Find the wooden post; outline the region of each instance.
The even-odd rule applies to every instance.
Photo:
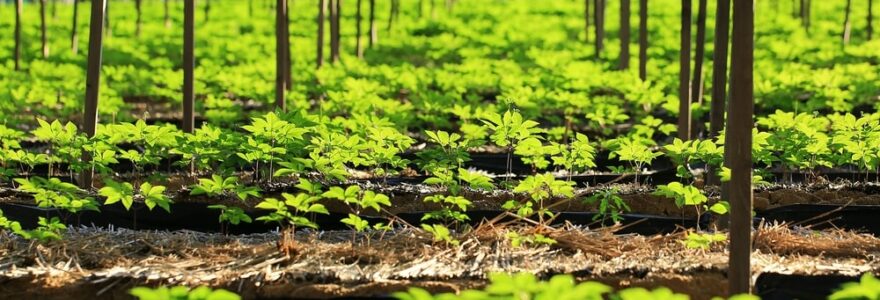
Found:
[[[731,179],[729,183],[730,221],[730,239],[728,280],[730,285],[729,289],[730,295],[750,292],[751,273],[750,268],[752,216],[751,218],[753,197],[752,182],[752,138],[754,105],[753,92],[754,7],[753,0],[733,0],[733,20],[731,70],[731,95],[725,145],[725,151],[729,152],[727,165],[731,168]]]
[[[331,0],[331,62],[334,63],[338,62],[340,58],[340,36],[341,0]]]
[[[316,70],[322,67],[324,59],[323,60],[324,37],[325,15],[327,0],[319,0],[318,3],[317,29],[317,47]]]
[[[595,32],[595,39],[594,43],[595,47],[595,55],[597,59],[601,57],[601,53],[604,47],[604,22],[605,0],[595,0],[594,4]]]
[[[78,1],[73,1],[73,13],[72,17],[71,38],[71,49],[73,54],[76,55],[78,52],[78,37],[77,32],[78,32],[77,28],[78,24]]]
[[[394,21],[398,21],[399,11],[399,0],[391,0],[391,5],[389,13],[388,22],[386,30],[389,34],[392,29]]]
[[[356,3],[356,54],[358,58],[362,59],[364,54],[363,50],[362,37],[362,30],[361,26],[362,20],[362,0],[357,0]]]
[[[681,12],[680,45],[680,61],[679,84],[679,98],[678,137],[683,140],[689,140],[691,135],[691,112],[690,103],[691,99],[690,94],[690,54],[691,22],[691,0],[681,0],[682,7]]]
[[[135,0],[136,17],[135,36],[138,37],[140,36],[141,28],[141,15],[142,13],[141,8],[142,0]]]
[[[285,75],[287,58],[288,52],[285,48],[285,40],[287,37],[285,27],[285,22],[287,19],[287,4],[286,0],[276,0],[276,76],[275,107],[283,111],[285,108],[285,93],[286,89],[285,84]]]
[[[14,55],[14,70],[20,70],[21,50],[21,23],[22,7],[23,5],[22,0],[15,0],[15,8],[16,10],[15,19],[14,40],[15,38]]]
[[[695,45],[694,61],[694,67],[692,81],[692,87],[691,98],[693,102],[702,103],[703,93],[703,64],[705,49],[705,38],[707,6],[707,0],[699,0],[698,2],[697,29]]]
[[[369,0],[369,28],[370,34],[369,47],[371,48],[378,43],[378,31],[377,26],[375,22],[375,0]],[[433,7],[433,0],[432,0],[432,9]]]
[[[630,31],[630,0],[621,0],[620,7],[620,44],[621,50],[619,60],[619,67],[621,70],[625,70],[629,68],[630,52],[629,54]]]
[[[194,27],[195,19],[194,14],[196,5],[195,0],[184,0],[184,28],[183,71],[184,75],[183,90],[183,111],[182,128],[184,132],[189,133],[194,132],[194,103],[195,99],[194,86],[194,34],[195,36]]]
[[[286,52],[285,58],[286,58],[284,74],[285,82],[285,87],[287,91],[291,90],[292,86],[292,74],[291,70],[292,62],[292,56],[290,42],[290,33],[289,29],[290,21],[290,0],[284,0],[287,8],[287,16],[284,20],[284,47]]]
[[[850,37],[850,32],[851,28],[850,19],[851,4],[852,0],[846,0],[845,14],[844,29],[842,34],[843,44],[846,45],[849,43]]]
[[[96,131],[98,116],[97,110],[99,97],[100,79],[100,75],[102,60],[102,50],[103,34],[106,6],[107,0],[91,0],[91,8],[89,38],[89,44],[87,68],[85,108],[84,112],[82,128],[87,137],[93,137]],[[80,186],[87,189],[92,187],[93,168],[81,172],[80,177]],[[92,159],[89,151],[83,151],[83,161],[88,162]]]
[[[867,40],[871,40],[872,39],[873,31],[873,0],[868,0],[867,24]]]
[[[39,0],[40,6],[40,24],[41,40],[42,58],[48,58],[49,54],[49,48],[47,43],[46,28],[46,14],[45,12],[46,0]]]
[[[647,58],[648,38],[647,34],[648,10],[648,0],[640,0],[639,7],[640,12],[639,35],[639,76],[642,81],[646,80],[647,71],[646,70]]]
[[[727,92],[727,73],[730,15],[730,0],[718,0],[716,6],[714,51],[713,56],[713,66],[711,100],[709,117],[710,123],[708,137],[713,138],[719,135],[723,129]],[[716,173],[718,171],[713,167],[708,168],[707,184],[714,185],[720,184],[720,180]],[[724,188],[725,196],[727,188]]]
[[[591,19],[590,10],[590,1],[592,0],[584,0],[584,14],[585,28],[584,26],[585,40],[587,42],[589,42],[590,30],[590,17]]]

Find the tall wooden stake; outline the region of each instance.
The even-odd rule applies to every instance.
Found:
[[[78,32],[77,28],[78,24],[78,1],[73,1],[73,13],[72,17],[71,36],[71,49],[73,54],[76,55],[78,52],[78,36],[77,32]]]
[[[91,0],[91,8],[89,38],[89,46],[87,66],[85,105],[82,128],[87,137],[93,137],[96,131],[98,116],[97,108],[99,99],[100,77],[100,73],[102,61],[102,50],[103,34],[106,6],[107,0]],[[83,188],[92,188],[93,167],[83,171],[80,175],[80,186]],[[83,151],[83,161],[87,162],[91,161],[91,154],[87,151]]]
[[[142,0],[135,0],[136,16],[135,36],[138,37],[140,36],[141,28],[141,17],[142,13],[141,8]]]
[[[843,44],[846,45],[849,43],[851,30],[850,18],[851,4],[852,0],[846,0],[845,14],[844,29],[842,34]]]
[[[640,12],[639,35],[639,76],[642,81],[646,80],[647,73],[646,68],[647,62],[648,34],[647,30],[648,14],[648,0],[640,0],[639,7]]]
[[[288,37],[286,33],[287,7],[287,0],[276,0],[276,78],[275,105],[277,109],[285,110],[285,93],[286,89],[285,84],[285,76],[288,51],[285,47],[286,43],[285,41]]]
[[[330,0],[330,30],[331,62],[336,63],[339,59],[339,41],[340,43],[339,36],[339,19],[340,7],[339,0]]]
[[[630,34],[630,0],[621,0],[620,15],[620,43],[621,51],[619,59],[619,68],[623,70],[628,69],[629,67],[630,54],[629,50]]]
[[[194,15],[196,5],[195,0],[184,0],[184,28],[183,71],[184,75],[183,90],[183,112],[182,127],[184,132],[190,133],[194,132],[194,103],[195,99],[194,86],[194,40],[195,34],[194,27],[195,19]]]
[[[14,40],[15,38],[14,55],[14,70],[20,70],[21,50],[21,23],[22,7],[23,5],[22,0],[15,0],[15,8],[16,10],[15,19]]]
[[[362,37],[362,30],[361,26],[362,20],[362,0],[357,0],[356,3],[356,54],[358,58],[362,59],[364,54],[363,50]]]
[[[604,22],[605,0],[595,0],[594,4],[595,34],[595,38],[594,42],[595,48],[595,54],[596,58],[601,58],[601,53],[604,48]]]
[[[325,23],[325,13],[327,4],[327,0],[319,0],[318,3],[317,30],[317,47],[316,70],[322,67],[324,60],[323,56],[324,52],[324,41],[325,35],[324,31]]]
[[[692,12],[691,8],[692,0],[681,0],[682,7],[681,12],[680,45],[680,61],[679,84],[679,97],[680,103],[679,107],[678,128],[678,137],[683,140],[689,140],[691,135],[691,112],[690,103],[691,99],[690,94],[691,90],[690,83],[690,56],[691,18]]]
[[[41,40],[42,58],[48,58],[49,54],[49,48],[47,43],[46,28],[46,14],[45,12],[46,0],[40,0],[40,22]]]
[[[719,135],[723,129],[727,92],[727,73],[730,15],[730,0],[718,0],[716,7],[716,16],[713,63],[712,85],[710,111],[709,115],[710,123],[708,137],[713,138]],[[707,170],[708,174],[707,179],[707,183],[711,185],[717,185],[721,183],[716,173],[716,168],[710,166]]]
[[[753,191],[752,186],[752,135],[754,106],[753,91],[754,7],[753,0],[733,0],[733,21],[731,69],[731,95],[725,145],[725,150],[730,152],[726,163],[731,169],[731,179],[729,183],[730,219],[730,240],[728,280],[730,294],[749,293],[751,284],[750,256],[752,252],[751,241]]]
[[[290,17],[291,17],[289,12],[290,8],[290,0],[285,0],[288,11],[287,16],[284,20],[284,48],[286,49],[286,53],[285,58],[286,58],[284,75],[285,81],[285,87],[288,91],[291,90],[293,84],[292,79],[292,73],[291,69],[292,63],[292,56],[290,40],[290,32],[289,28],[290,24]]]
[[[589,42],[590,32],[590,20],[591,16],[590,11],[590,1],[592,0],[584,0],[584,14],[585,28],[584,26],[585,40],[587,42]]]
[[[369,46],[371,48],[378,43],[378,29],[375,20],[375,0],[369,0],[369,29],[370,33]],[[433,6],[433,0],[432,1]]]
[[[867,30],[866,28],[867,36],[867,40],[871,40],[872,39],[873,31],[873,0],[868,0],[867,24]]]
[[[705,49],[705,40],[707,5],[707,0],[699,0],[698,2],[697,29],[695,45],[694,61],[694,67],[692,81],[692,87],[691,98],[693,102],[702,103],[703,93],[703,64]]]

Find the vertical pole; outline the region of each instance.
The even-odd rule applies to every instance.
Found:
[[[679,84],[679,98],[678,137],[683,140],[689,140],[691,134],[690,81],[690,56],[691,18],[692,10],[691,8],[692,0],[681,0],[682,7],[681,12],[680,45],[680,61]]]
[[[141,8],[142,0],[135,0],[136,15],[136,19],[135,36],[138,37],[140,36],[141,28]]]
[[[48,58],[49,54],[49,48],[47,43],[46,30],[46,14],[45,12],[46,0],[40,0],[40,22],[41,40],[42,58]]]
[[[289,91],[292,87],[292,74],[291,70],[292,62],[292,56],[290,42],[290,33],[289,29],[290,19],[290,0],[284,0],[287,8],[286,18],[284,20],[284,47],[286,52],[285,57],[286,58],[284,74],[285,82],[285,88]]]
[[[75,56],[78,51],[78,38],[77,31],[78,21],[78,1],[73,1],[73,13],[72,17],[71,38],[71,45],[72,52]]]
[[[195,98],[194,89],[194,33],[194,27],[195,19],[194,14],[196,5],[194,0],[184,0],[184,28],[183,71],[184,75],[183,90],[183,114],[182,127],[184,132],[189,133],[194,132],[194,102]]]
[[[285,64],[287,60],[286,56],[288,52],[285,48],[285,39],[286,37],[284,28],[285,22],[287,19],[287,4],[286,0],[276,0],[276,72],[276,80],[275,103],[276,109],[285,110],[285,93],[286,89],[285,84],[285,78],[284,74],[286,69]]]
[[[20,70],[21,50],[21,23],[22,7],[23,5],[22,0],[15,0],[15,8],[16,10],[15,19],[14,40],[15,38],[14,55],[14,70]]]
[[[646,72],[647,59],[648,37],[647,27],[648,17],[648,0],[640,0],[639,8],[640,12],[639,35],[639,76],[642,81],[646,80],[647,70]]]
[[[605,0],[595,0],[594,4],[595,32],[595,55],[597,59],[601,57],[601,53],[604,47],[604,22]]]
[[[731,208],[730,219],[730,248],[728,280],[730,294],[750,293],[750,278],[751,232],[752,224],[751,219],[753,194],[752,185],[752,136],[754,107],[753,90],[754,8],[753,0],[733,0],[733,20],[731,70],[731,95],[725,146],[725,151],[730,151],[728,164],[731,169],[731,180],[729,184],[729,199]]]
[[[325,15],[327,0],[319,0],[318,3],[317,29],[317,47],[316,70],[322,67],[324,59],[323,60],[324,46],[324,39]]]
[[[102,52],[103,32],[107,0],[91,0],[91,8],[89,38],[89,46],[87,67],[85,108],[84,112],[82,128],[87,137],[93,137],[96,131],[98,116],[97,106],[98,106],[100,82],[100,72],[102,61]],[[82,171],[80,178],[80,187],[89,189],[92,185],[93,168]],[[91,161],[91,152],[83,151],[83,161],[87,162]]]
[[[718,135],[723,128],[724,114],[727,92],[726,88],[727,82],[727,68],[728,54],[730,15],[730,0],[718,0],[716,8],[715,41],[714,42],[712,86],[712,101],[710,109],[710,127],[709,136],[714,137]]]
[[[339,50],[340,52],[340,26],[341,0],[331,0],[330,16],[331,26],[331,62],[335,63],[339,61],[340,55]]]
[[[584,0],[584,16],[585,28],[584,26],[585,40],[587,42],[589,42],[590,32],[590,17],[591,19],[590,10],[590,1],[592,0]]]
[[[356,3],[356,54],[358,58],[362,59],[363,57],[362,32],[361,24],[362,18],[362,0],[357,0]]]
[[[375,0],[369,0],[369,28],[370,34],[369,47],[371,48],[378,43],[378,31],[377,26],[375,22]],[[433,0],[431,0],[432,4],[433,6]]]
[[[872,39],[873,31],[873,0],[868,0],[867,24],[867,40],[871,40]]]
[[[710,111],[710,125],[708,136],[711,138],[718,136],[723,128],[724,116],[726,104],[727,91],[726,87],[727,83],[727,70],[730,16],[730,0],[718,0],[716,7],[715,39],[714,43],[713,64],[712,85]],[[709,168],[708,173],[707,184],[717,185],[719,182],[715,168]]]
[[[691,98],[693,102],[702,103],[703,93],[703,72],[702,72],[705,49],[706,16],[707,12],[707,0],[699,0],[698,3],[697,28],[694,58],[694,68],[693,73]]]
[[[851,4],[852,0],[847,0],[846,2],[844,27],[842,39],[843,39],[843,44],[846,45],[849,43],[851,30],[850,17]]]
[[[390,32],[392,29],[394,21],[395,10],[396,0],[391,0],[389,11],[388,20],[386,30],[390,36]]]
[[[629,68],[630,52],[629,54],[630,31],[630,0],[621,0],[620,7],[620,43],[621,51],[620,56],[619,67],[621,70],[625,70]]]

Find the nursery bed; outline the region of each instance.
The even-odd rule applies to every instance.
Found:
[[[35,244],[10,236],[0,236],[0,293],[18,298],[67,299],[72,295],[93,299],[115,299],[136,285],[182,284],[222,287],[238,292],[248,298],[278,298],[387,297],[391,292],[415,285],[435,292],[460,290],[482,285],[485,274],[497,271],[527,271],[544,276],[568,272],[583,280],[596,280],[615,286],[664,286],[692,295],[693,299],[706,299],[726,292],[726,243],[720,243],[707,250],[686,249],[680,242],[681,234],[647,236],[637,235],[612,235],[608,230],[592,231],[573,228],[547,233],[560,242],[554,247],[513,248],[503,238],[504,229],[483,227],[464,240],[459,248],[431,245],[430,238],[420,231],[405,230],[373,237],[370,243],[351,246],[352,231],[300,232],[296,233],[297,249],[288,256],[277,250],[277,233],[230,236],[183,231],[165,232],[97,229],[84,227],[70,230],[65,240],[44,245]],[[837,230],[819,232],[765,225],[756,231],[753,258],[753,279],[764,273],[805,276],[855,276],[864,272],[880,271],[880,263],[875,258],[880,252],[880,238]],[[764,286],[785,283],[782,279],[768,282],[765,277]]]

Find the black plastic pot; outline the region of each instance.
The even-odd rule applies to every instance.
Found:
[[[773,273],[762,273],[757,278],[755,284],[755,294],[765,300],[787,300],[791,299],[810,300],[823,300],[839,288],[841,284],[860,280],[856,277],[837,275],[792,275]]]

